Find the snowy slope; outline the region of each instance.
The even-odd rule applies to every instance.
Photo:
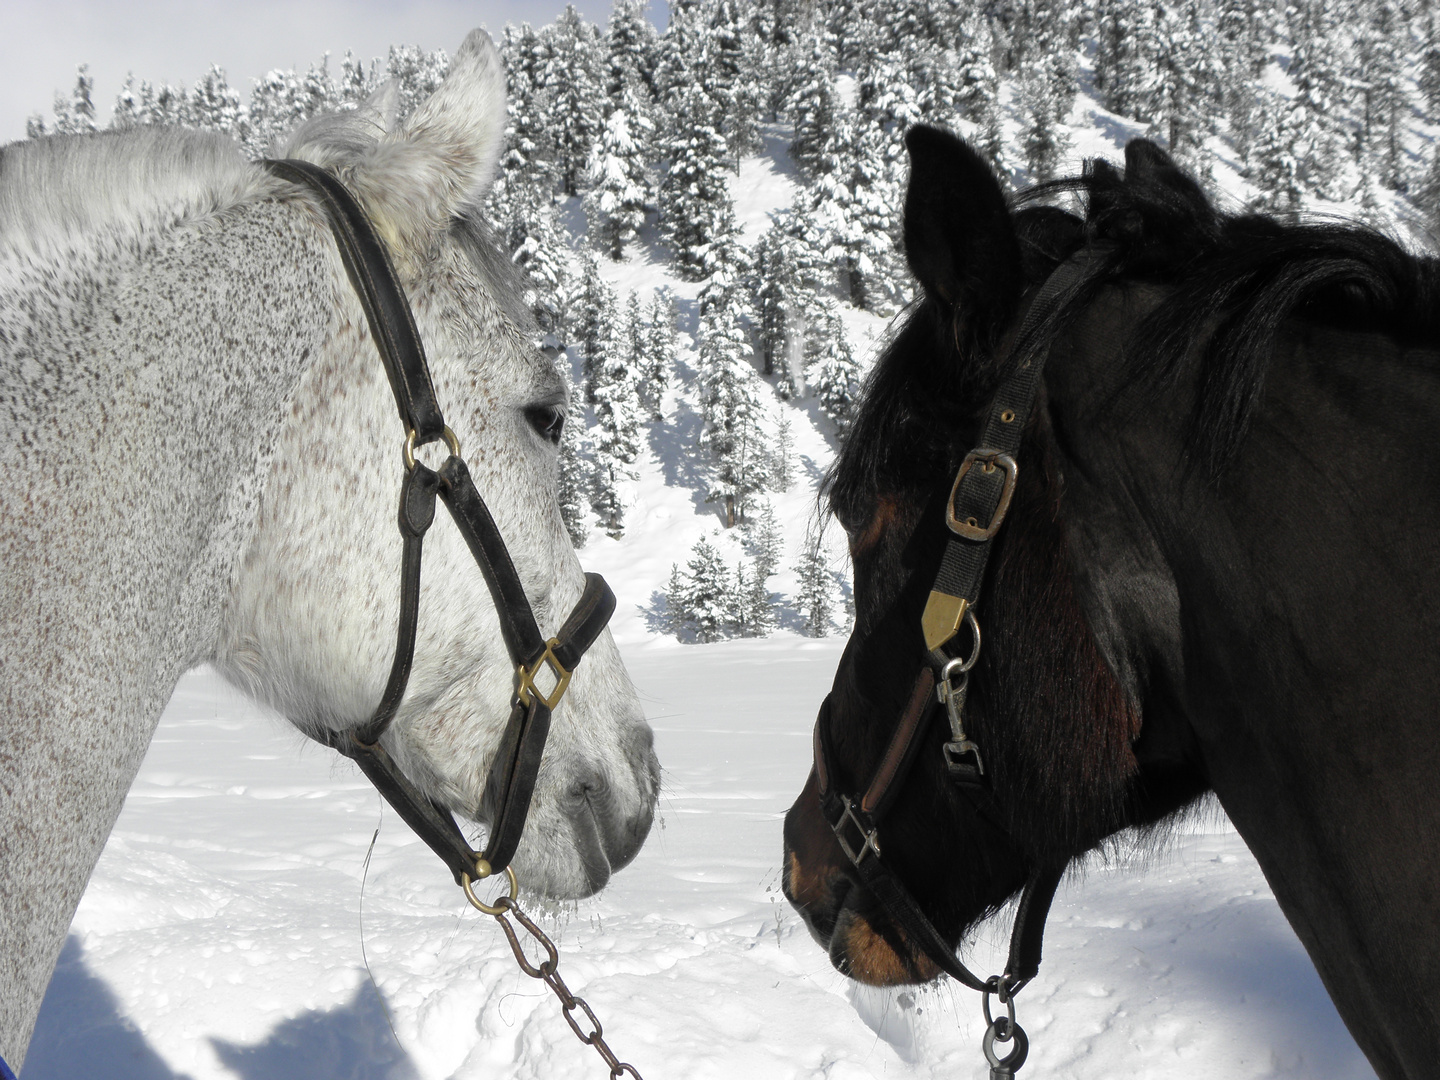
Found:
[[[437,859],[392,815],[355,769],[257,710],[203,670],[181,683],[85,897],[43,1010],[23,1080],[222,1078],[334,1080],[604,1077],[599,1057],[570,1034],[549,991],[518,973],[497,926],[469,909]],[[654,642],[624,649],[653,719],[665,774],[659,821],[644,851],[601,897],[546,914],[541,921],[561,946],[561,974],[596,1010],[612,1048],[649,1078],[983,1078],[978,996],[952,986],[897,993],[857,988],[835,973],[778,893],[781,819],[809,767],[809,724],[839,654],[840,641],[793,639],[683,647]],[[1019,1004],[1034,1047],[1024,1076],[1338,1080],[1373,1076],[1344,1030],[1247,851],[1217,814],[1190,822],[1160,856],[1096,867],[1062,889],[1050,922],[1046,964]],[[993,926],[971,954],[983,971],[1002,959],[1005,926]],[[365,853],[377,824],[381,829],[362,894]],[[364,973],[363,946],[379,992]]]
[[[244,702],[204,670],[182,682],[85,896],[43,1010],[24,1078],[429,1078],[603,1076],[598,1056],[573,1038],[545,989],[519,975],[494,924],[470,910],[435,859],[381,803],[355,769]],[[780,821],[809,769],[811,719],[832,675],[843,640],[800,637],[792,610],[774,638],[688,647],[655,632],[655,596],[698,537],[723,531],[717,507],[703,502],[692,350],[626,493],[626,536],[616,541],[594,528],[580,558],[609,579],[622,603],[612,626],[654,723],[665,777],[660,819],[644,851],[602,896],[543,916],[562,949],[562,973],[603,1019],[611,1045],[649,1077],[984,1077],[977,996],[948,985],[896,993],[859,989],[836,974],[779,895]],[[1373,1076],[1346,1033],[1250,855],[1218,810],[1186,822],[1161,854],[1094,863],[1062,889],[1050,923],[1046,965],[1020,1003],[1033,1042],[1025,1075],[1336,1079]],[[815,487],[833,453],[831,429],[810,400],[789,405],[799,461],[792,490],[772,497],[787,540],[773,591],[793,595],[799,545],[816,512]],[[752,240],[795,191],[782,132],[769,131],[765,154],[747,160],[732,184],[738,219]],[[694,330],[694,286],[674,281],[653,234],[625,262],[601,267],[619,293],[668,286],[681,299],[682,345]],[[1070,119],[1073,155],[1117,155],[1125,139],[1143,132],[1082,94]],[[1002,917],[972,951],[981,970],[998,964],[1007,928]],[[849,312],[846,327],[859,348],[884,336],[885,319]],[[1222,165],[1216,181],[1237,200],[1246,192]],[[731,563],[742,555],[734,533],[718,539]],[[367,874],[365,856],[377,824],[381,827]],[[836,570],[844,572],[843,550],[832,535]],[[567,220],[583,229],[577,204]]]

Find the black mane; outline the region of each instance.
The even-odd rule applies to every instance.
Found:
[[[1382,331],[1404,345],[1440,345],[1440,272],[1435,259],[1414,257],[1390,237],[1354,223],[1297,224],[1254,213],[1228,214],[1215,209],[1198,185],[1153,144],[1137,139],[1127,146],[1123,173],[1104,160],[1088,161],[1082,175],[1029,188],[1012,201],[1012,221],[1019,239],[1026,286],[1038,285],[1065,259],[1087,245],[1106,245],[1114,252],[1054,325],[1058,331],[1105,286],[1146,284],[1162,286],[1169,294],[1123,345],[1134,376],[1162,383],[1199,368],[1199,396],[1187,446],[1193,463],[1218,478],[1243,438],[1263,389],[1273,340],[1282,323],[1291,316],[1353,330]],[[922,298],[904,319],[869,378],[849,437],[826,480],[831,508],[844,520],[863,492],[925,486],[931,477],[916,474],[916,462],[934,463],[937,476],[955,467],[957,421],[975,416],[1003,374],[990,356],[962,354],[952,315],[934,298]],[[1064,193],[1081,197],[1084,218],[1044,202]]]

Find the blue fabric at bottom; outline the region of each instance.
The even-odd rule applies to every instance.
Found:
[[[5,1062],[3,1058],[0,1058],[0,1080],[17,1080],[15,1075]]]

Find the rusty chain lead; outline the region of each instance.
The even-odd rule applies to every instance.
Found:
[[[493,907],[501,910],[491,912],[504,931],[520,968],[527,976],[541,980],[552,989],[560,1001],[565,1019],[581,1042],[594,1047],[610,1070],[610,1080],[617,1080],[627,1074],[635,1080],[643,1080],[637,1070],[628,1063],[620,1062],[604,1040],[602,1025],[584,999],[572,993],[558,973],[559,956],[555,944],[523,911],[510,895],[498,899]],[[524,954],[518,935],[507,917],[507,912],[513,915],[530,936],[543,947],[546,957],[539,965],[532,964]],[[573,1014],[576,1007],[582,1011],[592,1026],[591,1032],[584,1032]]]

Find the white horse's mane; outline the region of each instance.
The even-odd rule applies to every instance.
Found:
[[[272,182],[245,160],[233,140],[218,134],[163,127],[144,127],[89,136],[60,136],[12,143],[0,149],[0,252],[6,255],[52,253],[68,249],[101,232],[119,241],[188,220],[212,215],[259,193]]]
[[[238,145],[226,135],[174,127],[146,126],[85,136],[59,136],[15,142],[0,148],[0,258],[49,259],[91,244],[102,235],[110,244],[133,242],[147,234],[213,216],[253,198],[274,193],[283,185],[244,157]],[[420,187],[404,170],[416,162],[412,154],[386,152],[390,93],[387,88],[361,108],[317,117],[301,125],[277,150],[277,156],[302,158],[336,170],[355,187],[393,249],[429,222],[432,209],[422,199],[405,197]],[[523,329],[533,323],[527,307],[520,301],[521,279],[518,269],[501,253],[473,205],[448,226],[480,270],[501,307]]]

